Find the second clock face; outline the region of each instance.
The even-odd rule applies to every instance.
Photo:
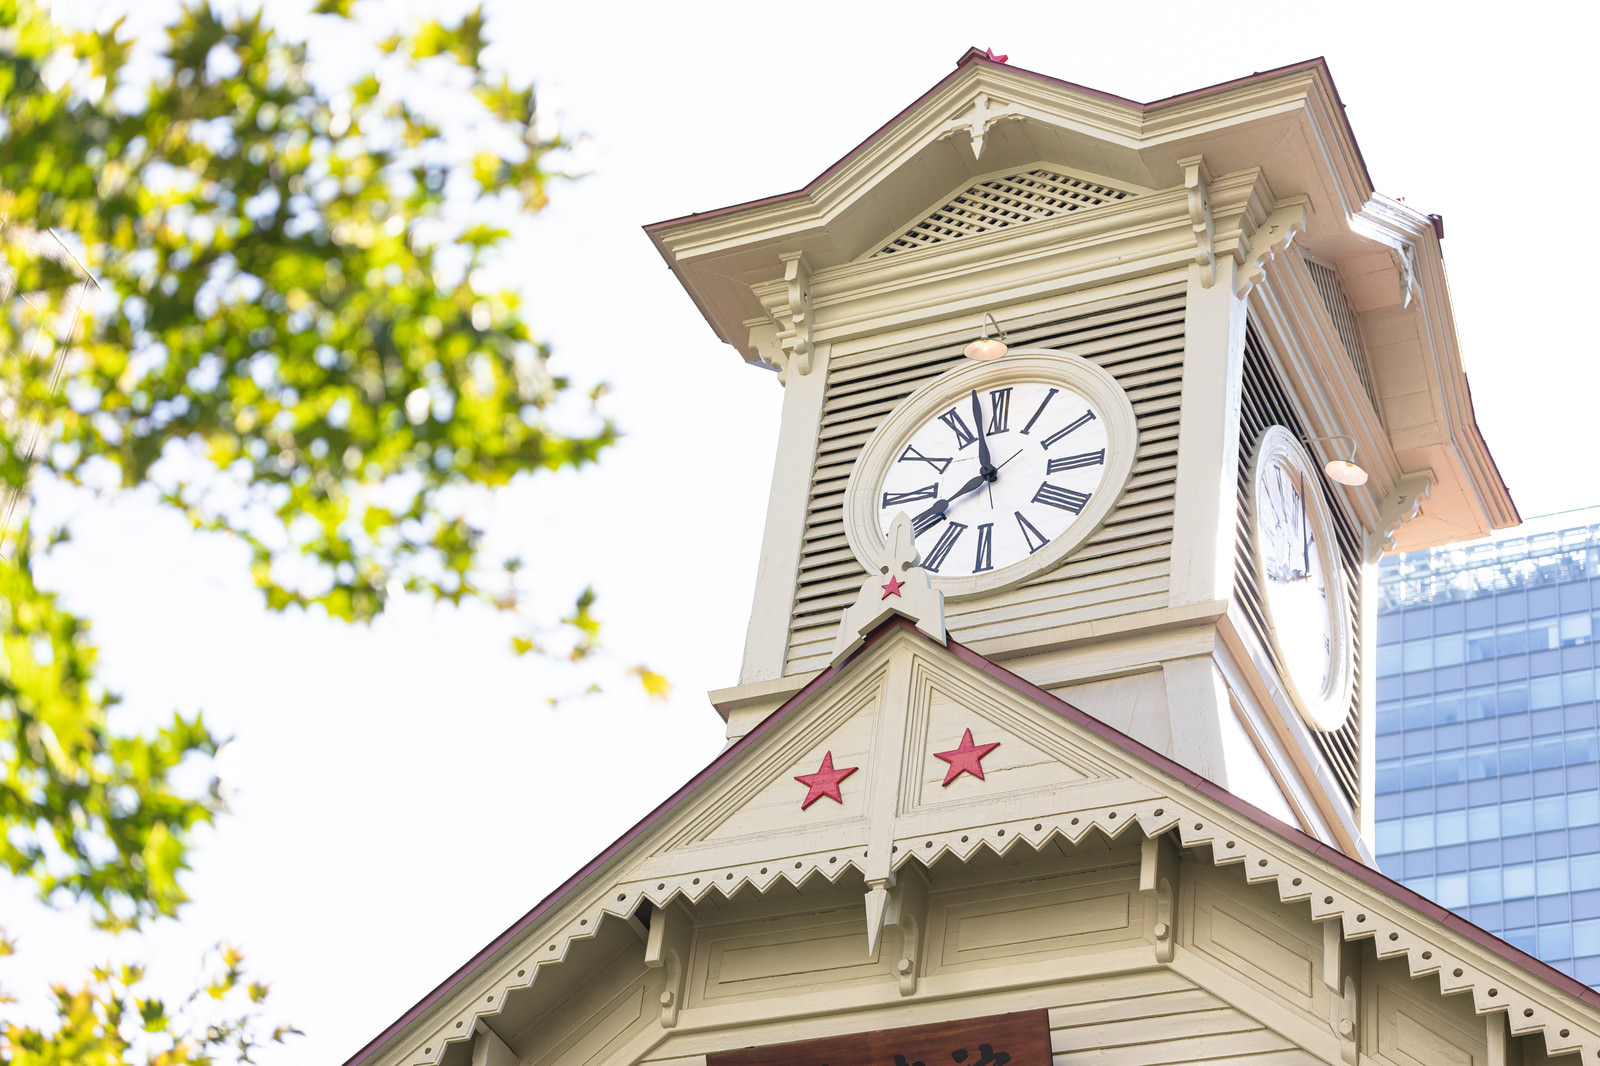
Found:
[[[1028,560],[1078,525],[1106,484],[1109,431],[1103,413],[1090,398],[1062,383],[1023,380],[978,386],[929,415],[896,443],[875,497],[878,524],[885,537],[896,514],[908,513],[924,568],[942,578],[982,577]]]
[[[1352,630],[1342,584],[1341,558],[1328,501],[1320,485],[1318,469],[1294,433],[1275,425],[1262,432],[1252,470],[1256,563],[1269,632],[1281,669],[1281,675],[1305,723],[1322,732],[1339,728],[1348,717],[1352,679]]]
[[[1304,472],[1281,460],[1267,463],[1258,474],[1256,507],[1259,518],[1265,591],[1276,630],[1276,638],[1289,673],[1310,692],[1321,693],[1328,685],[1334,655],[1328,574],[1330,546],[1325,543],[1314,519],[1321,500],[1308,503],[1309,490]]]

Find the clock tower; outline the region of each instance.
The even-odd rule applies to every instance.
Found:
[[[974,49],[941,83],[801,191],[649,226],[649,234],[718,334],[748,362],[774,369],[786,394],[759,572],[739,683],[712,695],[737,739],[835,661],[840,627],[897,515],[903,511],[952,638],[1341,851],[1370,858],[1369,572],[1380,554],[1484,534],[1518,520],[1475,425],[1458,354],[1441,259],[1442,224],[1374,191],[1324,63],[1313,61],[1145,105],[1002,65]],[[1011,353],[991,363],[961,353],[993,321]]]
[[[1517,518],[1472,419],[1440,259],[1441,224],[1373,191],[1324,63],[1313,61],[1143,105],[1014,68],[974,51],[952,73],[804,190],[648,227],[651,237],[719,335],[784,388],[783,415],[741,679],[712,698],[729,726],[725,751],[357,1053],[346,1066],[1057,1066],[1218,1062],[1529,1066],[1600,1062],[1600,1002],[1593,992],[1384,877],[1369,864],[1371,565],[1382,552],[1482,534]]]

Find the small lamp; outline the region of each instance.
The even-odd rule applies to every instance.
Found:
[[[1368,472],[1354,461],[1355,445],[1354,439],[1347,435],[1334,435],[1330,436],[1307,438],[1307,444],[1325,441],[1343,441],[1348,442],[1351,458],[1337,457],[1328,460],[1323,469],[1325,474],[1332,480],[1340,484],[1353,487],[1364,485],[1369,479]]]
[[[1007,352],[1006,335],[990,313],[985,311],[982,319],[980,337],[967,345],[963,350],[963,354],[968,358],[980,361],[992,361],[1003,357]],[[989,338],[989,328],[991,324],[1000,339]]]

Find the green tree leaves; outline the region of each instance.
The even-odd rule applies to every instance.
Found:
[[[487,37],[481,9],[451,23],[432,21],[372,44],[365,69],[337,81],[263,18],[192,0],[174,13],[159,49],[143,55],[120,23],[92,32],[57,27],[37,0],[0,0],[0,432],[0,480],[25,515],[27,486],[43,478],[103,494],[146,486],[198,528],[236,537],[251,549],[251,574],[271,609],[315,608],[344,621],[372,620],[398,591],[521,614],[530,574],[519,559],[496,557],[472,516],[484,493],[536,472],[590,464],[617,436],[595,400],[552,371],[514,290],[494,283],[496,262],[545,202],[559,140],[538,131],[533,89],[483,65]],[[115,699],[97,680],[88,627],[35,581],[35,565],[64,534],[34,525],[0,544],[0,862],[51,901],[86,901],[96,925],[124,930],[177,912],[193,831],[222,812],[217,788],[192,783],[219,744],[198,715],[139,733],[114,728]],[[56,990],[56,1030],[3,1026],[0,1063],[185,1063],[249,1057],[267,988],[244,981],[236,953],[222,951],[217,975],[192,998],[238,1004],[234,1014],[201,1020],[144,992],[139,971],[103,969],[81,988]],[[528,618],[516,649],[577,660],[594,652],[601,630],[587,589],[566,615]],[[357,30],[358,0],[317,0],[313,17],[329,34]],[[629,671],[652,697],[667,694],[662,677],[641,666]]]

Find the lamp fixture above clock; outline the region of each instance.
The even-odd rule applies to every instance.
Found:
[[[966,357],[980,362],[996,360],[1005,356],[1008,350],[1006,334],[989,312],[984,312],[982,317],[980,337],[964,347],[963,353]],[[998,339],[991,338],[988,333],[991,324],[998,335]]]
[[[1323,467],[1324,473],[1333,481],[1340,484],[1353,487],[1364,485],[1369,480],[1368,472],[1354,461],[1355,445],[1353,438],[1347,435],[1326,436],[1305,438],[1307,445],[1325,441],[1343,441],[1348,442],[1351,458],[1336,457],[1329,460]]]

